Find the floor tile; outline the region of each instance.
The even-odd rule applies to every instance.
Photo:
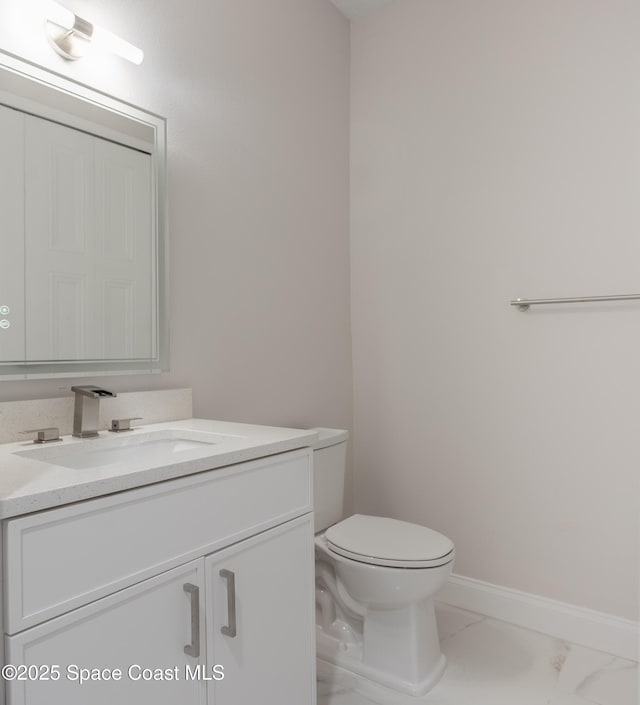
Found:
[[[318,661],[318,705],[638,705],[638,668],[636,663],[569,643],[552,637],[445,605],[437,605],[437,617],[442,649],[448,662],[444,677],[427,695],[417,698],[395,692],[323,662]]]

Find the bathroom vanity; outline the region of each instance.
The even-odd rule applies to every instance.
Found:
[[[2,521],[3,618],[5,679],[3,694],[7,705],[134,703],[232,705],[311,705],[315,704],[313,539],[312,508],[312,432],[190,419],[147,426],[125,434],[102,434],[98,440],[64,438],[62,442],[43,445],[12,443],[0,445],[0,517]]]

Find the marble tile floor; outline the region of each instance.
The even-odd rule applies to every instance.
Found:
[[[318,660],[318,705],[639,705],[638,690],[638,663],[630,661],[452,607],[438,604],[437,611],[441,647],[448,660],[447,669],[441,680],[427,695],[418,698],[396,693]]]

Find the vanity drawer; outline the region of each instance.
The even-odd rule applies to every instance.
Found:
[[[312,450],[302,449],[296,451],[194,475],[4,521],[5,632],[13,634],[197,557],[207,554],[312,510]]]

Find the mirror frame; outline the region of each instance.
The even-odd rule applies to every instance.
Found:
[[[135,148],[142,145],[151,155],[154,212],[155,272],[154,286],[156,295],[154,357],[147,360],[86,360],[12,363],[0,363],[0,380],[157,373],[169,370],[168,267],[168,198],[166,168],[166,119],[162,117],[6,53],[0,50],[0,104],[44,117]]]

